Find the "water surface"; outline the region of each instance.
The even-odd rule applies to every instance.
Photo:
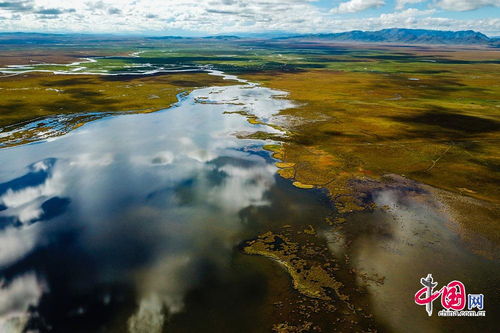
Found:
[[[429,318],[423,309],[414,304],[413,295],[420,288],[419,279],[432,272],[441,285],[455,279],[462,280],[474,292],[486,294],[492,312],[495,306],[494,296],[499,283],[495,268],[498,261],[475,255],[448,225],[449,221],[438,209],[430,192],[413,182],[395,178],[393,182],[369,193],[375,208],[349,215],[344,223],[329,225],[324,219],[339,217],[324,191],[299,189],[276,174],[275,160],[262,147],[266,140],[238,139],[244,134],[259,131],[283,134],[273,127],[248,122],[243,114],[251,114],[266,122],[279,123],[279,111],[292,106],[285,93],[261,87],[232,76],[224,76],[235,85],[200,89],[181,97],[177,106],[151,114],[126,114],[99,119],[62,136],[51,136],[40,142],[0,149],[0,332],[19,332],[24,328],[46,332],[269,332],[276,324],[287,323],[296,327],[321,327],[325,330],[366,331],[374,326],[383,331],[401,331],[411,327],[425,332],[493,327],[496,318]],[[291,278],[283,267],[268,258],[244,255],[239,249],[242,243],[270,230],[288,235],[310,259],[327,258],[334,263],[335,279],[342,282],[341,292],[350,297],[346,300],[323,301],[302,295],[293,288]]]
[[[286,201],[290,184],[277,178],[272,158],[262,148],[263,141],[236,139],[235,134],[259,131],[279,132],[270,127],[248,123],[245,117],[230,112],[245,111],[267,121],[280,110],[292,106],[290,101],[276,98],[285,94],[227,76],[236,82],[233,86],[199,89],[186,96],[174,107],[153,114],[124,115],[98,120],[68,134],[32,144],[0,150],[0,273],[4,285],[0,292],[0,326],[5,330],[15,330],[28,322],[28,327],[42,330],[73,331],[94,329],[144,331],[156,332],[164,326],[167,316],[183,311],[186,293],[203,284],[204,280],[222,281],[229,268],[237,244],[255,228],[245,217],[246,211],[270,206],[277,196]],[[282,188],[279,195],[271,193],[277,186]]]

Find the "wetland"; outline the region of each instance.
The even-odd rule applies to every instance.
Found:
[[[127,42],[116,48],[105,45],[84,50],[51,46],[50,52],[20,50],[13,47],[0,59],[0,328],[7,332],[39,331],[44,332],[372,332],[493,330],[497,323],[500,247],[499,141],[500,119],[500,51],[486,47],[411,46],[215,40],[154,40],[139,47]],[[430,272],[440,287],[453,280],[463,281],[468,292],[486,295],[486,318],[453,318],[431,317],[413,301],[421,280]]]

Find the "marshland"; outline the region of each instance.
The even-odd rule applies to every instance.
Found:
[[[6,331],[103,332],[292,332],[405,331],[409,325],[419,332],[491,330],[496,324],[500,230],[499,223],[500,49],[487,46],[370,44],[221,38],[217,39],[143,39],[72,45],[10,46],[0,56],[0,327]],[[431,318],[413,301],[421,279],[431,272],[440,287],[453,280],[463,281],[468,292],[487,295],[488,316],[481,318]]]

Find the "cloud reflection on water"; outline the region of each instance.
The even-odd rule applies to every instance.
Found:
[[[0,230],[2,244],[0,274],[10,281],[0,291],[4,294],[11,294],[12,287],[31,296],[25,298],[39,315],[30,319],[30,326],[44,328],[47,323],[65,328],[67,316],[92,316],[93,311],[106,312],[106,307],[119,306],[124,299],[133,298],[137,306],[126,322],[131,332],[146,326],[150,332],[160,329],[167,314],[182,310],[184,293],[196,286],[207,270],[215,272],[226,268],[242,226],[239,212],[248,207],[269,205],[266,193],[275,182],[275,167],[259,153],[243,148],[260,142],[236,139],[232,134],[239,131],[277,131],[264,126],[248,124],[240,115],[222,113],[244,110],[266,118],[291,105],[288,101],[273,98],[284,93],[252,85],[239,85],[195,90],[176,107],[158,113],[146,115],[125,115],[94,122],[57,140],[34,145],[24,145],[0,152],[0,159],[11,163],[0,175],[1,180],[30,164],[28,174],[0,184],[0,202],[5,206],[0,216],[18,221]],[[9,325],[26,316],[27,306],[15,307],[8,303],[0,313],[0,320]],[[39,278],[43,279],[45,294],[41,297]],[[82,322],[90,329],[100,323]],[[213,103],[195,103],[200,97]],[[0,300],[8,300],[8,296],[0,296]]]
[[[347,254],[351,265],[357,273],[357,284],[367,288],[374,315],[385,328],[392,331],[408,331],[408,323],[411,323],[412,331],[421,332],[435,332],[452,331],[456,329],[455,324],[449,318],[429,317],[426,312],[415,304],[413,296],[420,287],[420,278],[432,273],[440,288],[445,284],[455,279],[463,282],[473,290],[479,290],[485,294],[494,295],[495,278],[485,278],[495,276],[495,267],[486,259],[471,253],[456,233],[451,230],[448,224],[453,223],[440,208],[440,203],[429,187],[396,175],[386,175],[387,182],[374,186],[369,195],[377,206],[372,212],[361,212],[350,216],[348,221],[335,229],[324,232],[324,236],[328,242],[331,253],[339,258]],[[490,324],[484,320],[480,322],[461,322],[463,328],[486,326]]]

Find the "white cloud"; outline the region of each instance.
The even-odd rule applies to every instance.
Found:
[[[109,153],[93,154],[87,153],[83,153],[76,156],[74,160],[70,161],[70,165],[74,166],[87,167],[102,167],[107,166],[113,163],[114,159],[113,154]]]
[[[383,6],[386,2],[383,0],[352,0],[345,2],[341,3],[338,7],[332,9],[331,12],[334,13],[353,13],[363,11],[372,8]]]
[[[7,16],[7,25],[3,30],[49,30],[56,31],[60,30],[102,32],[114,32],[159,31],[178,29],[199,32],[217,33],[224,29],[232,31],[266,29],[284,29],[293,24],[297,26],[305,22],[319,24],[323,13],[312,4],[316,1],[308,0],[263,0],[250,2],[242,0],[214,0],[206,1],[184,0],[165,0],[160,3],[155,0],[138,0],[134,1],[120,0],[88,1],[75,1],[63,2],[51,0],[35,0],[31,2],[31,9],[21,12],[4,8],[0,5],[0,16]],[[39,8],[50,8],[58,10],[57,14],[52,14],[50,18],[36,13]],[[115,15],[108,15],[111,10]]]
[[[3,286],[0,280],[0,331],[8,333],[13,332],[23,332],[25,323],[28,319],[28,311],[29,307],[37,304],[40,297],[45,289],[44,285],[40,283],[34,273],[28,273],[24,275],[16,278],[7,286]]]
[[[159,298],[157,294],[152,294],[140,300],[139,308],[135,314],[128,319],[129,333],[141,333],[143,332],[158,333],[162,332],[166,317],[164,311],[164,301]]]
[[[0,233],[0,268],[7,266],[25,256],[28,252],[34,248],[38,230],[35,226],[30,226],[21,229],[17,228],[7,228]]]
[[[366,18],[341,18],[338,14],[353,13],[384,5],[386,0],[353,0],[341,2],[338,7],[329,11],[316,6],[316,0],[260,0],[256,1],[236,0],[165,0],[161,2],[154,0],[108,0],[98,1],[92,0],[70,1],[63,2],[55,0],[26,0],[18,2],[15,6],[5,0],[0,0],[0,17],[3,17],[0,31],[86,32],[101,33],[107,32],[160,34],[165,35],[188,33],[195,34],[227,34],[245,32],[278,31],[287,31],[299,33],[316,32],[333,32],[355,29],[367,30],[385,28],[384,21],[378,17]],[[464,20],[421,16],[410,24],[406,17],[400,21],[392,21],[392,27],[411,27],[457,30],[465,27],[491,34],[500,34],[500,27],[494,18],[485,19],[478,17],[474,19]],[[432,0],[436,8],[457,11],[464,11],[486,6],[498,6],[500,0]],[[406,5],[420,2],[420,0],[396,0],[396,11],[402,11]],[[393,15],[387,11],[385,15]]]
[[[399,10],[403,9],[406,5],[411,4],[421,3],[428,0],[396,0],[396,9]]]
[[[343,30],[353,30],[362,27],[366,30],[374,30],[394,27],[420,29],[453,30],[473,30],[487,32],[491,32],[491,34],[498,34],[500,31],[500,18],[496,18],[473,20],[461,20],[439,17],[435,17],[431,16],[435,11],[431,9],[429,10],[420,10],[411,8],[404,11],[392,13],[384,13],[377,17],[362,19],[338,20],[336,24],[342,24]]]
[[[500,7],[500,0],[439,0],[435,2],[437,6],[443,9],[451,11],[465,11],[477,9],[483,7],[489,6]]]
[[[40,185],[27,187],[14,191],[12,189],[8,189],[4,194],[0,196],[0,203],[9,208],[9,212],[12,216],[16,216],[19,221],[23,223],[28,223],[38,218],[42,213],[40,206],[44,200],[58,195],[62,193],[64,189],[64,182],[62,178],[62,173],[56,170]],[[33,167],[34,170],[44,170],[44,168],[48,168],[44,161],[36,163]]]
[[[410,8],[400,12],[388,13],[384,13],[379,16],[378,19],[381,25],[386,26],[392,26],[395,24],[405,24],[417,22],[417,17],[426,16],[428,17],[436,11],[434,9],[424,10],[419,10],[414,8]]]

